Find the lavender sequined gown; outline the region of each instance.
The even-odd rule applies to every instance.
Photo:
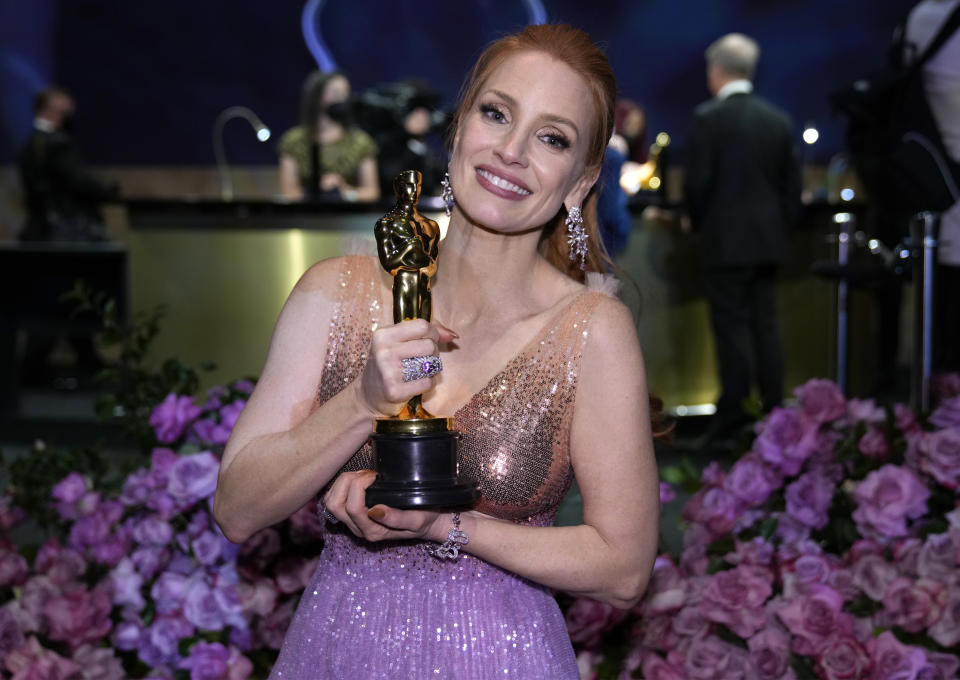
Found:
[[[426,554],[424,542],[369,543],[354,537],[340,525],[327,524],[325,546],[316,572],[306,588],[271,676],[277,680],[388,678],[394,680],[426,678],[556,680],[580,677],[562,615],[550,591],[465,553],[457,561],[443,561]],[[453,416],[462,436],[459,449],[461,472],[480,480],[482,495],[479,511],[526,525],[551,526],[559,504],[572,481],[569,453],[569,431],[580,359],[590,317],[600,293],[584,292],[565,308],[538,335]],[[328,353],[317,400],[322,404],[361,373],[372,333],[381,317],[379,263],[372,257],[350,256],[343,259],[340,296],[330,329]],[[369,443],[350,460],[344,470],[372,468]]]

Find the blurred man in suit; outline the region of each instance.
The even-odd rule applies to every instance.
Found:
[[[92,241],[107,240],[99,212],[100,203],[117,195],[117,184],[102,181],[83,167],[70,134],[75,108],[74,100],[64,89],[53,86],[40,91],[34,99],[34,128],[18,159],[28,217],[20,238],[25,241]]]
[[[708,89],[714,98],[697,108],[688,134],[685,194],[691,227],[700,234],[702,275],[714,333],[721,390],[716,414],[708,430],[708,439],[724,447],[750,418],[742,406],[750,394],[751,376],[755,374],[764,411],[781,403],[783,363],[777,316],[775,283],[778,265],[788,256],[789,228],[798,215],[800,203],[800,174],[793,139],[793,127],[787,115],[753,93],[752,81],[759,55],[758,43],[741,34],[729,34],[714,42],[706,51]]]

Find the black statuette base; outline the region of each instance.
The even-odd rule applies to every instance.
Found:
[[[418,508],[467,506],[480,498],[480,494],[477,482],[458,479],[456,453],[459,433],[454,431],[426,434],[371,434],[377,474],[377,480],[366,490],[366,503],[368,507],[380,504],[403,509]]]

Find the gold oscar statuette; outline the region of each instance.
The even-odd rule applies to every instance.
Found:
[[[478,483],[459,479],[456,456],[459,433],[453,429],[453,418],[432,416],[422,405],[422,395],[414,395],[397,416],[376,419],[372,439],[377,477],[366,493],[367,507],[382,504],[398,508],[451,507],[467,505],[479,498]],[[380,263],[393,277],[393,314],[394,324],[419,318],[430,321],[432,317],[431,278],[436,272],[440,237],[439,224],[419,213],[417,208],[421,187],[421,173],[414,170],[400,172],[394,181],[395,206],[376,222],[375,235]],[[439,357],[417,357],[418,366],[425,370],[439,366]]]

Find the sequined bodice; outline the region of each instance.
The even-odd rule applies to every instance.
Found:
[[[557,508],[573,479],[569,450],[569,436],[580,361],[590,316],[601,293],[583,292],[557,314],[545,328],[454,415],[455,426],[462,434],[458,452],[461,475],[479,480],[482,497],[475,509],[490,515],[527,524],[551,525]],[[379,266],[374,257],[347,256],[341,270],[340,293],[330,327],[326,360],[317,398],[320,405],[360,375],[365,364],[372,335],[381,317]],[[374,467],[369,442],[344,467],[344,471]]]

